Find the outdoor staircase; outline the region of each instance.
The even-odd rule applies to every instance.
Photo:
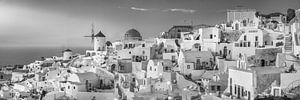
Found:
[[[292,36],[290,35],[286,36],[285,37],[285,42],[284,40],[285,43],[284,48],[286,53],[290,53],[294,50],[291,49],[293,49]]]

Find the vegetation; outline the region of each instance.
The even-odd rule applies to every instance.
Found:
[[[288,9],[287,12],[287,17],[286,20],[288,24],[295,16],[295,10],[293,9]]]
[[[276,17],[281,16],[279,15],[285,16],[285,14],[278,12],[267,14],[262,14],[262,13],[258,11],[259,12],[255,12],[257,13],[255,14],[257,18],[259,16],[267,18]]]

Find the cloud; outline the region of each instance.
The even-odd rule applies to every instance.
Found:
[[[130,9],[138,11],[148,11],[152,9],[141,8],[133,7],[132,7]]]
[[[165,11],[177,12],[190,13],[195,13],[196,11],[197,10],[189,9],[179,9],[176,8],[172,9],[162,10]]]

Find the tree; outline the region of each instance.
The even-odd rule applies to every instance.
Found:
[[[180,44],[178,39],[176,39],[175,42],[178,48],[179,46],[180,48]]]
[[[107,41],[106,44],[106,46],[112,46],[112,43],[109,41]]]
[[[259,11],[258,10],[255,14],[256,17],[261,16],[261,12]]]
[[[295,10],[294,9],[290,9],[290,7],[287,11],[287,15],[286,20],[288,24],[295,16]]]

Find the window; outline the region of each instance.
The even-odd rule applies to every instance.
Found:
[[[125,70],[125,67],[124,66],[120,66],[120,70]]]
[[[235,84],[234,91],[235,89],[234,94],[237,94],[237,88]]]
[[[152,68],[150,65],[150,70],[151,72]]]
[[[215,86],[211,86],[211,90],[214,91],[215,91]]]
[[[3,75],[2,76],[1,74],[0,79],[3,79]]]
[[[169,51],[173,53],[175,51],[172,49]]]
[[[258,41],[258,36],[255,36],[255,41]]]
[[[145,47],[145,44],[142,44],[142,47]]]
[[[129,54],[131,54],[131,51],[129,51]]]
[[[143,54],[145,54],[145,51],[142,51]]]
[[[187,69],[190,69],[190,65],[187,65]]]
[[[128,48],[128,44],[125,44],[124,49]]]
[[[133,47],[132,46],[132,44],[129,44],[129,48]]]
[[[258,42],[255,42],[255,47],[257,47],[258,46]]]
[[[247,36],[245,34],[244,38],[244,41],[247,41]]]
[[[171,58],[173,62],[174,60],[175,62],[175,56],[173,54]]]
[[[68,86],[68,89],[70,89],[70,86]]]
[[[217,86],[217,91],[221,91],[221,86]]]
[[[232,78],[230,78],[230,94],[232,94]]]
[[[265,41],[265,45],[267,45],[267,41]]]
[[[248,47],[252,46],[251,45],[250,43],[252,42],[248,42]]]
[[[201,46],[199,46],[199,51],[201,51]]]
[[[213,37],[212,33],[211,35],[210,33],[210,39],[214,38]]]
[[[75,85],[73,88],[76,89]]]
[[[271,45],[273,45],[273,41],[271,41]]]

